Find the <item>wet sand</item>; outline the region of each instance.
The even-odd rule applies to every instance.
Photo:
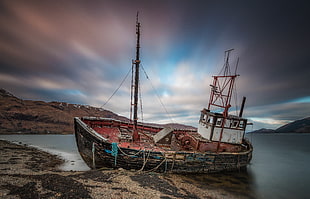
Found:
[[[71,171],[61,171],[58,167],[65,161],[58,157],[31,147],[21,145],[17,145],[6,141],[0,140],[0,198],[8,199],[17,198],[25,199],[34,198],[96,198],[156,198],[160,199],[179,198],[249,198],[248,195],[238,194],[234,194],[224,189],[217,189],[210,185],[210,187],[188,181],[187,177],[180,175],[151,173],[122,170],[93,170],[81,172]]]

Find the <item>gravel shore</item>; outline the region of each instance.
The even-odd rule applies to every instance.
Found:
[[[156,199],[189,198],[253,198],[245,191],[237,189],[219,189],[214,186],[196,183],[189,177],[181,175],[138,172],[119,169],[120,170],[93,170],[81,172],[66,171],[62,171],[57,167],[65,161],[58,157],[31,147],[11,143],[6,141],[0,140],[0,198],[8,199],[19,198],[23,199],[40,198],[46,199],[59,198],[129,198],[152,198]],[[211,184],[213,179],[209,179]]]

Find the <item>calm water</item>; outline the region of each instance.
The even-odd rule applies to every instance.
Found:
[[[264,134],[251,134],[246,136],[252,141],[254,148],[252,163],[248,167],[247,172],[205,175],[193,175],[179,176],[189,183],[195,183],[202,187],[225,190],[228,194],[223,196],[223,198],[229,198],[229,194],[249,198],[310,198],[310,193],[308,190],[310,186],[310,171],[309,167],[310,161],[310,134],[306,135],[300,134],[272,134],[268,135]],[[61,156],[67,160],[62,169],[67,170],[86,170],[90,169],[84,163],[78,153],[73,135],[0,135],[0,139],[4,139],[25,144],[31,145]]]
[[[249,168],[249,172],[253,179],[253,187],[261,198],[310,198],[310,175],[310,171],[309,167],[310,163],[310,134],[291,134],[251,135],[251,133],[248,137],[252,142],[254,146],[254,151],[252,163]]]
[[[78,152],[77,145],[76,147],[75,139],[74,135],[0,135],[0,139],[8,140],[14,143],[20,144],[20,143],[29,145],[51,153],[59,156],[66,160],[65,164],[60,167],[63,170],[68,171],[72,170],[73,171],[85,171],[90,169],[84,162]]]

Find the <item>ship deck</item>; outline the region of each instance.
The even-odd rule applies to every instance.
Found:
[[[218,146],[218,142],[211,142],[205,138],[204,138],[195,130],[173,129],[173,135],[169,143],[161,143],[159,142],[155,143],[153,136],[165,128],[162,127],[139,124],[137,128],[140,137],[139,141],[133,142],[133,124],[131,123],[116,120],[112,119],[102,118],[83,118],[82,120],[86,125],[92,129],[98,134],[111,143],[117,143],[120,148],[125,148],[138,150],[155,151],[153,152],[186,151],[187,153],[206,152],[241,152],[247,150],[248,148],[241,145],[237,145],[224,143],[220,143],[220,146]]]
[[[106,127],[102,126],[104,127],[93,127],[93,131],[94,130],[103,137],[109,140],[109,142],[114,143],[112,142],[118,143],[118,146],[124,148],[129,148],[139,150],[144,150],[161,151],[165,151],[165,149],[164,148],[155,146],[154,142],[152,138],[152,133],[148,131],[143,131],[143,134],[141,130],[140,131],[140,141],[133,142],[132,140],[133,130],[128,128],[112,127]]]
[[[177,143],[172,143],[169,145],[155,145],[153,137],[154,135],[163,129],[163,127],[160,127],[148,125],[142,125],[142,124],[138,126],[138,131],[140,136],[140,140],[133,142],[132,138],[133,136],[133,124],[111,119],[104,119],[84,118],[83,121],[86,124],[91,128],[97,133],[110,142],[113,143],[113,142],[118,143],[118,146],[124,148],[129,148],[139,150],[147,150],[160,152],[169,151],[174,151],[180,148]],[[194,137],[198,140],[203,140],[206,142],[207,140],[200,136],[195,129],[191,130],[174,129],[174,132],[185,132],[190,135]]]

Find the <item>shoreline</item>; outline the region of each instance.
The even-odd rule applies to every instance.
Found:
[[[121,169],[115,170],[100,170],[78,171],[63,171],[58,168],[66,161],[57,156],[29,146],[15,144],[4,140],[0,140],[0,198],[96,198],[152,198],[156,199],[181,198],[250,198],[243,193],[232,193],[228,190],[213,187],[195,183],[185,176],[174,174],[166,174],[152,173],[129,171]]]

